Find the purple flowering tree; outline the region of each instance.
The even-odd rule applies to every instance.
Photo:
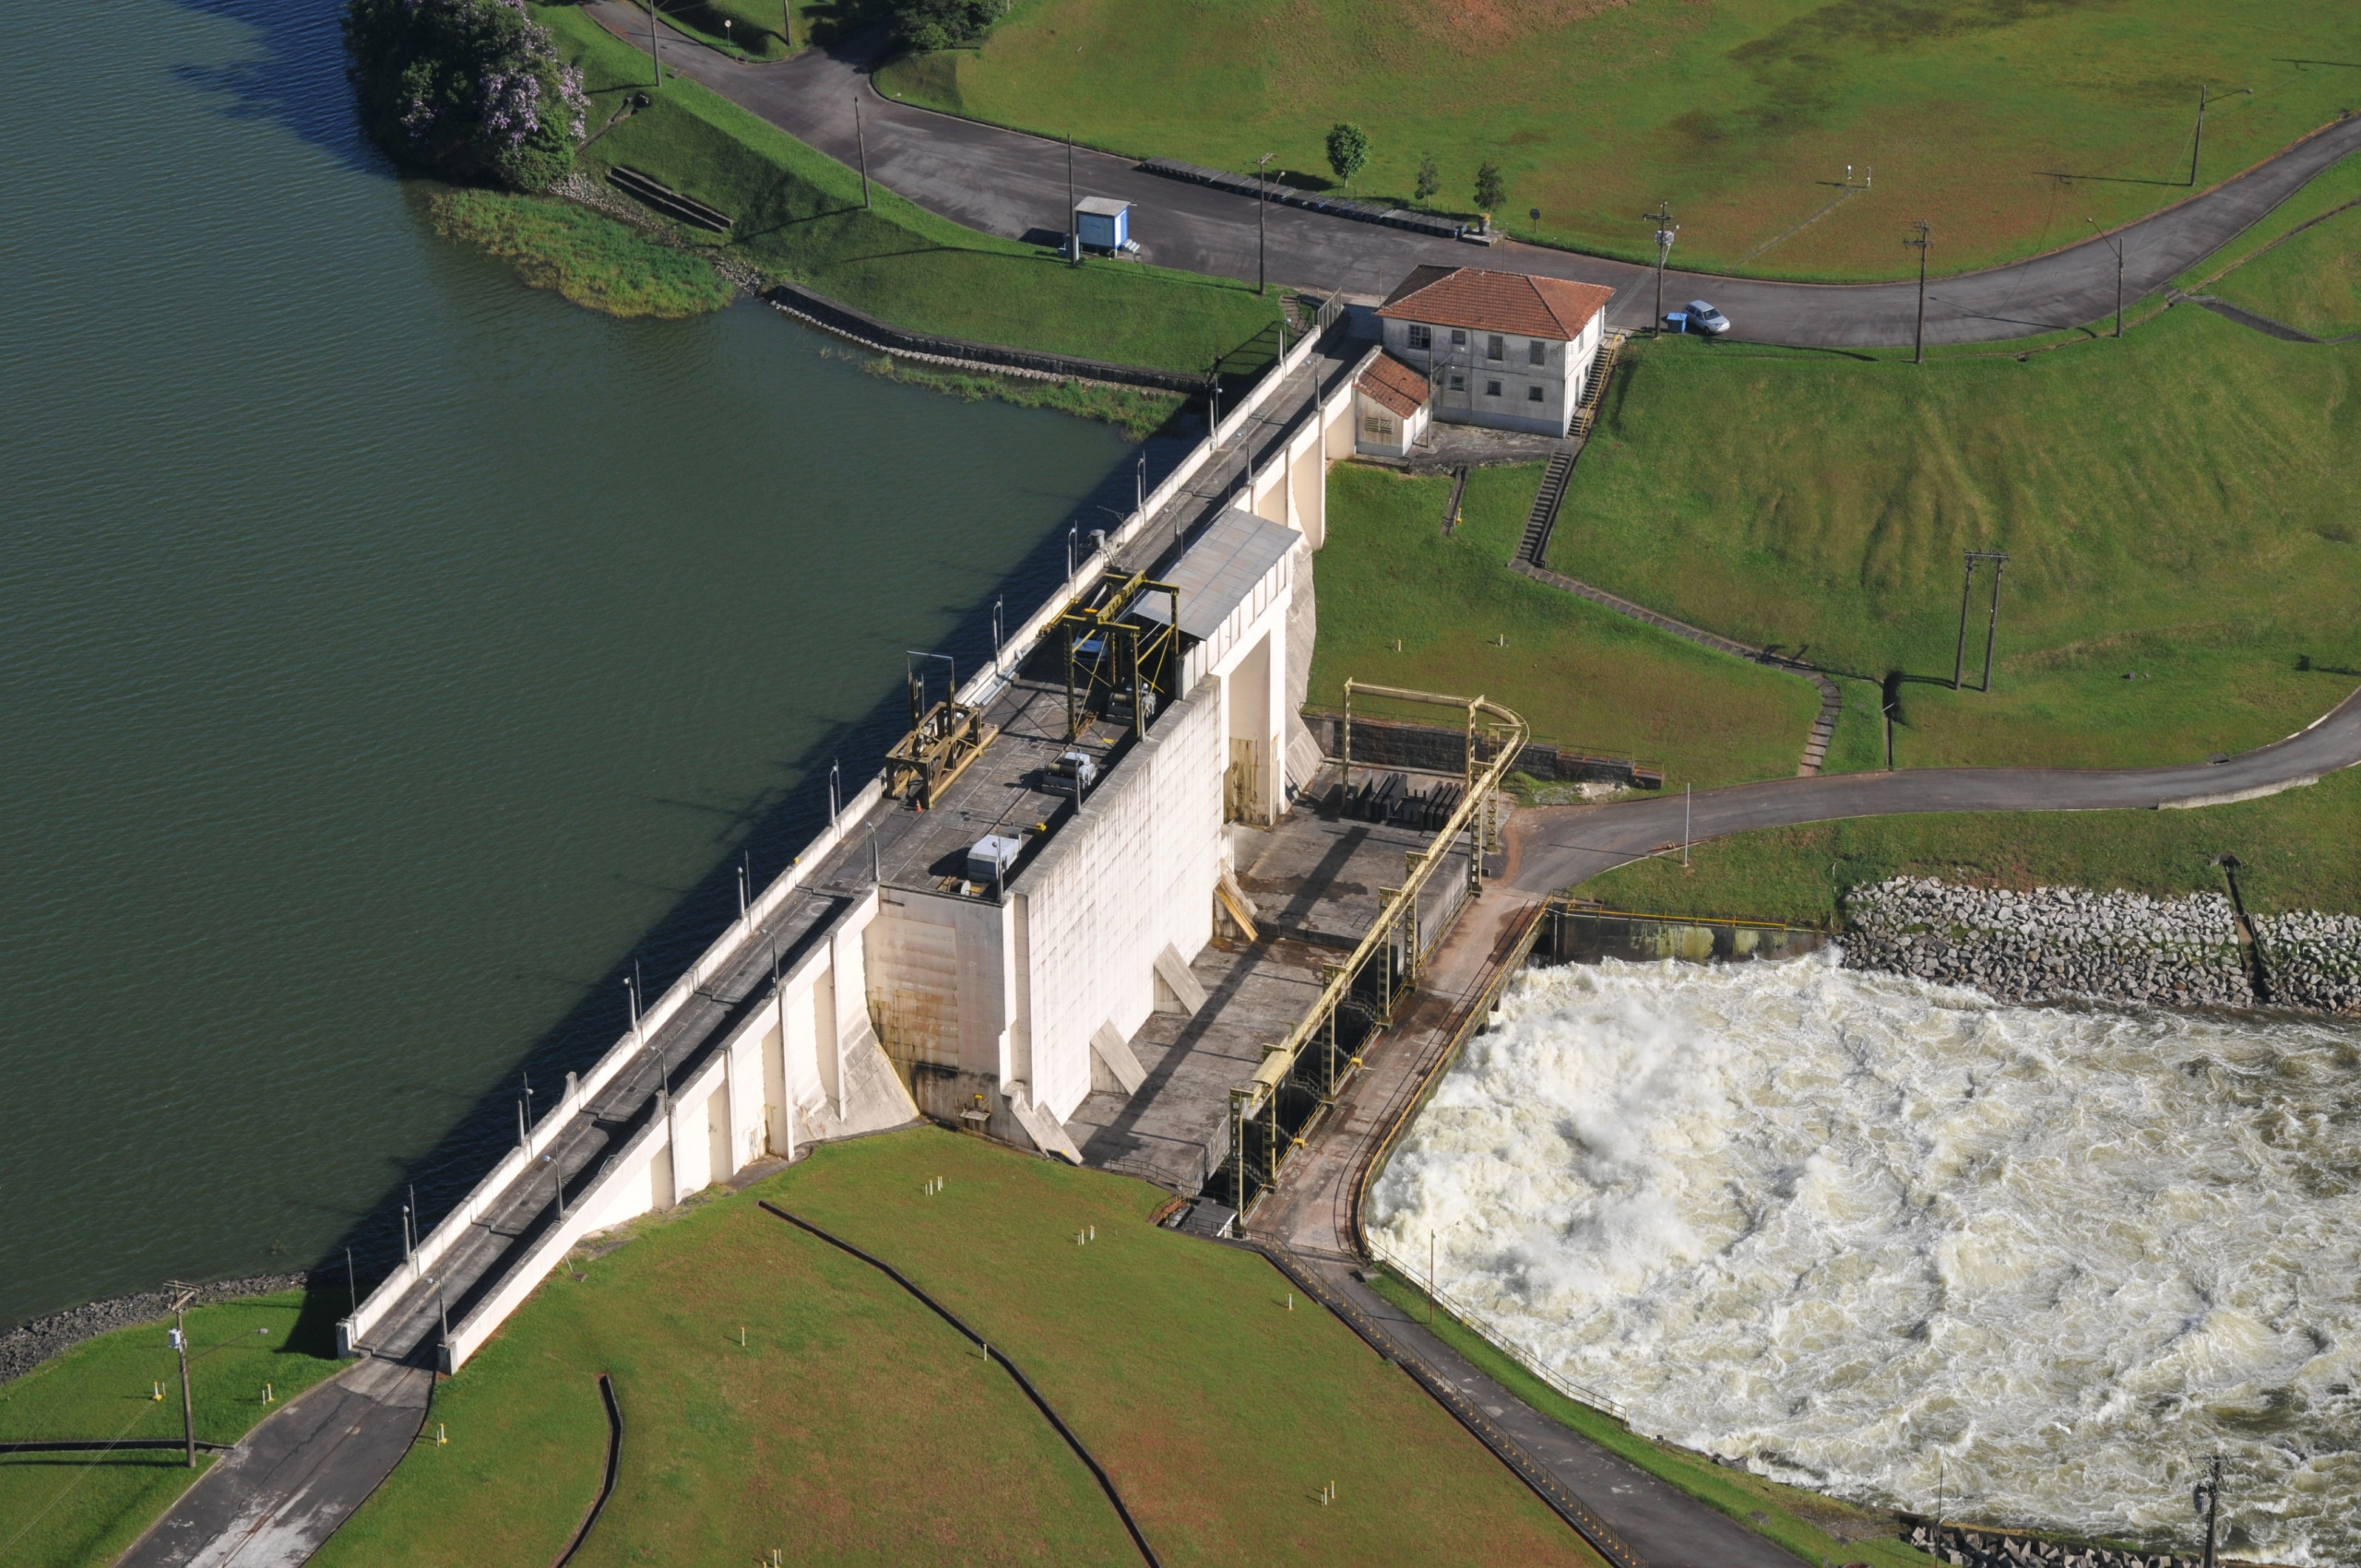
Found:
[[[585,134],[588,106],[577,71],[559,56],[550,31],[530,20],[522,0],[349,0],[343,26],[350,70],[365,128],[395,158],[455,181],[539,191],[566,174]]]

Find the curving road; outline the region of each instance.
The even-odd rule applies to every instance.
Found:
[[[662,45],[667,69],[690,77],[848,165],[860,161],[852,106],[858,97],[872,177],[918,204],[974,228],[1010,238],[1064,233],[1067,150],[1062,144],[881,99],[866,71],[880,42],[876,35],[777,63],[740,63],[667,28]],[[1287,207],[1267,208],[1268,276],[1276,282],[1382,296],[1420,263],[1471,264],[1601,283],[1619,289],[1612,325],[1644,326],[1652,314],[1655,286],[1645,267],[1511,242],[1486,249]],[[1931,344],[1996,341],[2084,325],[2113,312],[2117,267],[2111,245],[2093,240],[2018,263],[1929,283],[1927,336]],[[2341,121],[2214,187],[2116,232],[2126,248],[2126,299],[2151,292],[2211,255],[2340,158],[2361,148],[2361,115]],[[1833,285],[1793,284],[1672,271],[1666,278],[1667,302],[1709,296],[1731,316],[1738,338],[1800,346],[1898,346],[1913,340],[1917,298],[1916,282]],[[1079,148],[1073,154],[1076,192],[1132,201],[1133,230],[1147,259],[1168,266],[1244,279],[1257,277],[1257,217],[1252,200],[1141,172],[1130,160]],[[648,43],[647,11],[619,0],[592,0],[584,10],[643,52]]]
[[[1749,830],[1884,814],[1989,811],[2072,811],[2202,806],[2272,794],[2361,763],[2361,689],[2295,736],[2223,761],[2142,769],[1939,769],[1821,776],[1747,784],[1696,795],[1687,805],[1694,814],[1687,834],[1695,842]],[[1661,800],[1519,811],[1511,818],[1509,884],[1530,893],[1552,893],[1682,840],[1684,801],[1669,796]]]

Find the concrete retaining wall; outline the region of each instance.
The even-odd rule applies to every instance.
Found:
[[[1206,375],[1159,370],[923,334],[896,327],[794,285],[782,283],[768,289],[763,297],[775,307],[833,334],[875,350],[919,359],[1057,379],[1083,379],[1175,392],[1192,397],[1206,395],[1210,383]]]
[[[1556,909],[1548,916],[1533,949],[1535,963],[1592,962],[1608,957],[1637,962],[1679,959],[1694,962],[1723,962],[1752,959],[1772,960],[1799,956],[1819,950],[1832,939],[1823,932],[1768,923],[1646,915],[1577,909]]]
[[[1352,750],[1355,767],[1400,768],[1439,773],[1463,773],[1465,767],[1466,740],[1465,730],[1354,715],[1352,722]],[[1662,771],[1631,758],[1599,755],[1551,742],[1529,741],[1518,757],[1517,769],[1544,781],[1608,782],[1627,787],[1661,788]],[[1343,715],[1336,711],[1306,709],[1302,717],[1324,755],[1334,760],[1342,756]]]

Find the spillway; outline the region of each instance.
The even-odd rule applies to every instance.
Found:
[[[1787,1480],[1880,1505],[1931,1511],[1942,1487],[1952,1516],[2187,1546],[2202,1532],[2189,1498],[2202,1455],[2224,1452],[2229,1549],[2284,1564],[2353,1561],[2361,1545],[2361,1027],[2343,1021],[2001,1004],[1973,992],[1839,968],[1833,951],[1789,962],[1712,966],[1606,962],[1529,972],[1445,1078],[1371,1194],[1370,1240],[1413,1276],[1426,1274],[1430,1237],[1443,1294],[1566,1379],[1619,1400],[1636,1429]]]

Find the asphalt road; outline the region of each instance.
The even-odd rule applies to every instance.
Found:
[[[2299,734],[2224,761],[2145,769],[1939,769],[1829,775],[1748,784],[1695,795],[1591,806],[1541,808],[1517,812],[1511,822],[1511,885],[1531,892],[1552,893],[1690,837],[1698,841],[1760,828],[1885,814],[1981,811],[2067,811],[2186,807],[2257,797],[2309,782],[2361,762],[2361,690]],[[1684,829],[1684,809],[1694,814]]]
[[[865,73],[875,38],[775,63],[742,64],[667,28],[662,46],[667,68],[695,79],[848,165],[858,165],[863,139],[872,178],[906,197],[970,227],[1011,238],[1065,232],[1068,153],[1062,144],[881,99]],[[1654,315],[1653,275],[1638,266],[1510,242],[1488,249],[1287,207],[1266,207],[1268,278],[1290,285],[1382,296],[1419,263],[1470,264],[1608,284],[1618,289],[1611,325],[1643,327]],[[1934,344],[1997,341],[2084,325],[2112,313],[2116,299],[2116,253],[2108,242],[2094,239],[2004,267],[1934,279],[1928,291],[1927,340]],[[2343,155],[2361,148],[2361,115],[2337,123],[2250,170],[2118,232],[2125,252],[2125,299],[2135,300],[2205,258]],[[1801,346],[1896,346],[1912,342],[1917,305],[1916,282],[1809,286],[1673,271],[1664,284],[1667,304],[1706,296],[1729,315],[1737,338]],[[1240,279],[1258,276],[1255,202],[1144,172],[1129,160],[1079,148],[1072,154],[1075,194],[1127,199],[1145,260]],[[619,0],[595,0],[584,9],[642,51],[648,43],[647,13]],[[1932,255],[1940,270],[1942,234]]]

